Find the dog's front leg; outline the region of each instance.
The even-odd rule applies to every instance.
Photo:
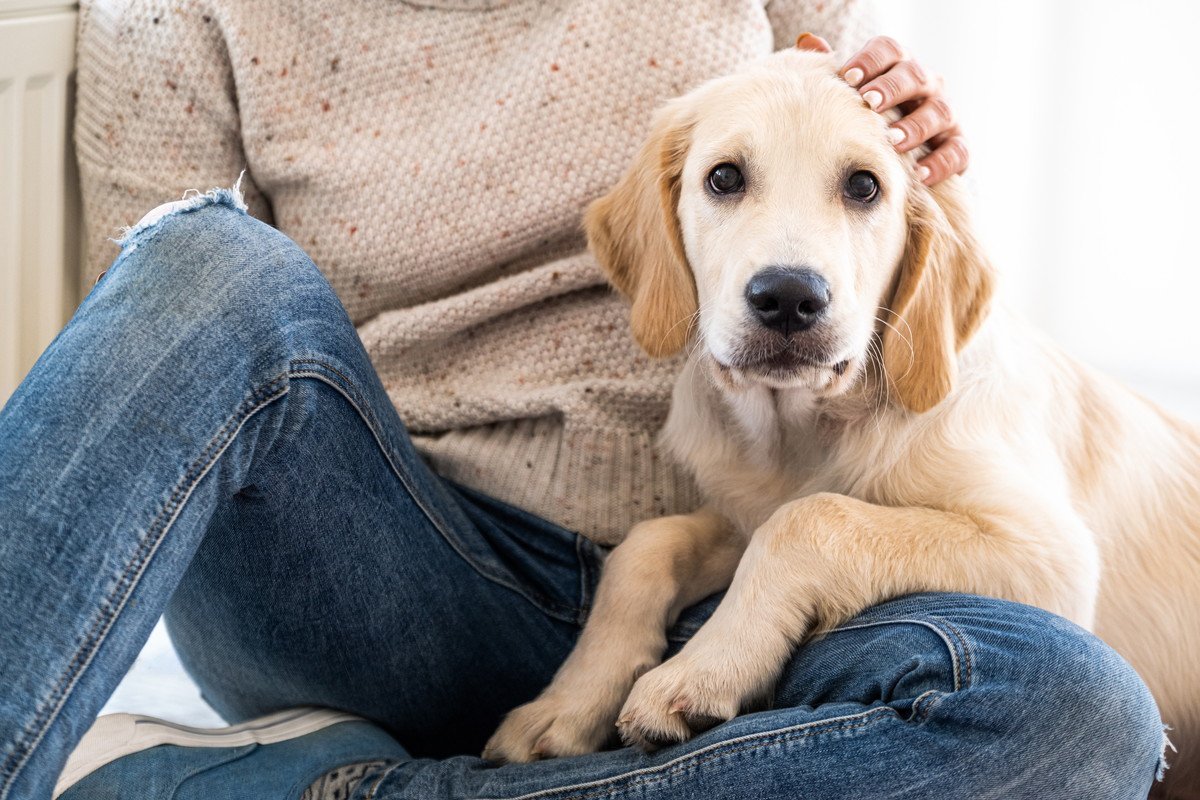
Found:
[[[837,494],[815,494],[782,507],[754,533],[728,592],[717,610],[677,656],[639,678],[619,716],[618,729],[624,741],[647,749],[686,740],[695,733],[729,719],[766,698],[797,644],[813,633],[832,628],[878,601],[917,591],[963,591],[1029,603],[1062,614],[1085,626],[1090,624],[1098,581],[1098,555],[1081,521],[1071,512],[1014,492],[1010,510],[962,514],[926,508],[878,506]]]
[[[696,513],[655,519],[638,524],[607,559],[598,589],[595,604],[576,647],[539,698],[510,712],[487,744],[483,756],[490,760],[516,762],[589,753],[600,749],[614,732],[617,713],[638,676],[660,663],[666,646],[666,631],[684,608],[728,586],[746,542],[721,516],[703,509]]]

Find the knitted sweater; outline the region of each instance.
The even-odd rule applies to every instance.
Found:
[[[187,191],[231,184],[243,169],[250,212],[280,229],[307,251],[338,292],[416,445],[441,474],[611,545],[640,519],[688,510],[698,502],[690,479],[653,448],[680,362],[648,359],[629,335],[626,304],[609,290],[579,228],[582,209],[614,183],[640,143],[653,109],[666,99],[814,30],[843,50],[862,43],[857,0],[611,0],[90,0],[80,15],[76,139],[88,236],[88,273],[96,276],[117,253],[109,239],[158,204]]]

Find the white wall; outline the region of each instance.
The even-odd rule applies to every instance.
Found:
[[[79,240],[77,180],[69,133],[76,16],[71,0],[0,0],[0,406],[67,319],[77,301]]]
[[[923,62],[946,77],[949,94],[972,147],[971,181],[978,225],[1006,279],[1006,297],[1074,354],[1116,375],[1178,413],[1200,422],[1200,338],[1194,330],[1200,275],[1196,233],[1200,231],[1200,111],[1200,70],[1195,35],[1200,28],[1200,4],[1191,0],[1145,0],[1135,3],[1106,0],[873,0],[876,27],[901,41]]]

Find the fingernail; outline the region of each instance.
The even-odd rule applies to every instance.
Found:
[[[863,100],[864,100],[872,110],[877,109],[881,104],[883,100],[882,94],[876,90],[869,90],[862,95]]]
[[[865,76],[862,69],[855,67],[846,71],[843,77],[846,82],[852,87],[857,87],[863,80]]]
[[[919,180],[923,182],[929,178],[931,172],[929,168],[925,166],[918,166],[916,170],[916,174]]]
[[[808,37],[813,36],[813,34],[809,32],[802,32],[797,38],[795,44],[796,47],[800,47],[803,40]]]
[[[889,127],[886,134],[888,141],[894,145],[898,145],[906,139],[907,135],[905,131],[898,127]]]

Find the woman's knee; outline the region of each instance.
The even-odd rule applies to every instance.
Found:
[[[289,305],[337,304],[332,289],[303,250],[278,230],[247,215],[236,194],[227,189],[165,205],[152,210],[120,240],[122,251],[97,288],[119,293],[124,301],[147,311],[155,307],[184,321],[190,314],[207,323],[220,320],[230,325],[235,319],[270,310],[275,313]]]
[[[991,746],[1008,754],[1013,780],[1056,790],[1061,797],[1145,797],[1161,765],[1164,740],[1159,710],[1145,683],[1122,657],[1094,635],[1049,612],[1020,604],[966,596],[951,596],[950,607],[939,612],[962,640],[969,676],[963,691],[940,703],[932,714],[968,730],[991,733]]]
[[[1071,785],[1062,797],[1134,797],[1124,788],[1114,791],[1112,786],[1140,787],[1143,798],[1160,764],[1164,737],[1157,707],[1143,681],[1119,655],[1093,635],[1048,612],[1020,604],[969,595],[929,594],[901,598],[872,608],[822,638],[800,648],[785,671],[776,692],[776,705],[817,706],[833,702],[891,706],[900,717],[920,726],[932,722],[939,730],[964,732],[963,746],[1004,754],[1014,785]]]
[[[1014,654],[1011,667],[1014,679],[1009,712],[1025,730],[1024,742],[1033,759],[1059,770],[1062,779],[1074,787],[1072,797],[1144,797],[1156,776],[1162,773],[1165,740],[1160,712],[1147,686],[1133,668],[1117,653],[1093,635],[1055,617],[1055,624],[1028,642],[1027,648]]]

